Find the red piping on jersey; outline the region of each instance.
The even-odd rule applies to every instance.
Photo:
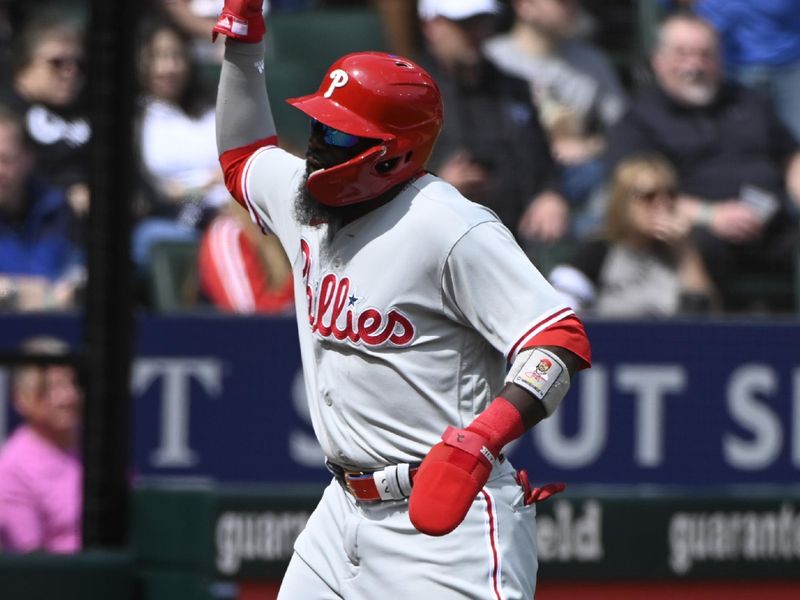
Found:
[[[572,309],[568,307],[565,307],[552,314],[546,316],[538,321],[533,325],[522,335],[518,338],[517,342],[513,345],[506,358],[509,363],[513,361],[518,351],[522,349],[523,345],[528,341],[526,338],[531,335],[536,329],[541,327],[549,321],[556,321],[573,313]]]
[[[503,600],[501,596],[499,578],[500,578],[498,549],[495,543],[496,533],[496,521],[493,502],[489,493],[483,488],[481,492],[486,503],[486,509],[488,518],[490,547],[492,554],[491,581],[494,594],[497,600]]]
[[[243,189],[243,185],[244,181],[243,177],[248,160],[258,149],[268,146],[277,146],[278,142],[278,137],[274,135],[256,141],[248,145],[230,149],[222,153],[219,158],[224,175],[224,179],[226,187],[239,204],[247,209]]]
[[[579,357],[583,362],[582,368],[588,368],[591,364],[591,348],[583,324],[570,308],[564,308],[542,319],[531,327],[521,336],[508,353],[507,361],[512,362],[518,352],[538,346],[553,346],[565,348]],[[536,329],[547,323],[548,321],[552,322],[545,329],[530,337]]]
[[[258,226],[263,234],[270,233],[261,216],[252,203],[249,197],[247,183],[250,170],[254,161],[258,154],[266,150],[269,147],[261,147],[251,154],[245,163],[244,169],[240,178],[241,184],[241,193],[252,221]]]

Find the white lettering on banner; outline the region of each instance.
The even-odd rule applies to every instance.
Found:
[[[289,454],[294,462],[305,467],[316,468],[323,464],[324,454],[315,436],[301,429],[294,429],[289,434]],[[292,382],[291,390],[292,404],[297,415],[306,423],[311,424],[310,410],[308,406],[302,367],[296,372]]]
[[[692,403],[708,399],[693,397],[693,382],[688,380],[689,369],[677,364],[617,364],[613,368],[597,362],[592,369],[581,374],[569,409],[576,411],[576,424],[565,423],[563,408],[534,428],[530,437],[521,438],[517,443],[533,443],[542,459],[557,469],[582,469],[606,458],[612,426],[633,438],[633,465],[619,465],[628,468],[652,468],[666,463],[670,449],[665,441],[680,438],[680,432],[666,430],[667,412],[692,410]],[[716,445],[727,469],[751,472],[772,467],[782,460],[796,473],[800,468],[800,364],[787,372],[768,364],[749,363],[738,366],[728,376],[704,387],[721,401],[718,406],[703,411],[711,419],[708,430],[709,444]],[[199,463],[198,449],[191,446],[192,403],[222,396],[223,364],[218,358],[148,357],[137,359],[132,372],[132,392],[136,403],[154,384],[158,384],[158,437],[156,447],[149,448],[148,468],[189,468]],[[320,445],[307,426],[300,423],[288,432],[287,452],[293,464],[311,468],[319,467],[322,456]],[[12,413],[9,385],[10,372],[0,369],[0,445],[8,437],[9,417]],[[301,370],[297,370],[291,396],[295,412],[304,423],[310,423]],[[633,394],[634,413],[627,417],[627,409],[612,411],[611,401],[622,401],[621,393]],[[611,413],[624,417],[611,425]],[[666,395],[681,393],[682,397],[666,400]],[[203,446],[214,453],[219,449]]]
[[[159,446],[151,455],[152,464],[157,467],[182,468],[190,467],[198,462],[197,454],[189,447],[190,413],[190,383],[192,379],[200,383],[209,396],[220,396],[222,392],[222,366],[219,360],[208,358],[150,358],[138,360],[134,366],[132,380],[133,393],[144,393],[151,384],[158,379],[162,379],[161,396],[161,413]]]
[[[684,368],[678,365],[620,365],[616,373],[616,384],[621,391],[635,394],[636,402],[635,443],[634,456],[636,463],[643,467],[657,467],[664,463],[664,397],[668,394],[676,394],[686,390],[687,378]]]
[[[557,411],[532,431],[532,439],[542,458],[555,467],[567,469],[580,469],[598,461],[606,450],[609,425],[609,398],[617,398],[617,392],[634,394],[635,408],[632,424],[634,444],[633,457],[636,465],[645,468],[662,467],[666,460],[666,396],[681,395],[673,404],[691,402],[697,401],[687,396],[690,392],[687,368],[679,364],[617,365],[614,370],[614,387],[609,386],[606,368],[596,363],[591,370],[580,374],[578,395],[571,401],[578,403],[577,431],[571,435],[564,434],[563,411]],[[725,431],[722,436],[723,459],[731,468],[750,471],[768,468],[780,458],[785,446],[793,466],[800,469],[800,367],[793,369],[790,413],[786,419],[766,401],[779,392],[779,376],[776,369],[768,365],[745,364],[735,369],[728,380],[724,393],[727,410],[731,417],[746,433]],[[714,424],[722,423],[724,416],[721,412]]]
[[[778,510],[768,511],[729,512],[719,511],[704,513],[677,512],[671,518],[669,524],[670,568],[678,575],[687,575],[696,563],[734,561],[794,561],[800,559],[800,517],[792,505],[784,502]]]
[[[583,503],[583,516],[575,516],[571,502],[564,500],[555,500],[553,506],[553,516],[542,513],[537,514],[537,540],[538,556],[541,562],[565,562],[574,560],[586,562],[593,561],[600,561],[604,555],[602,532],[602,509],[597,501],[591,500]]]
[[[244,561],[285,561],[291,557],[295,540],[307,523],[310,513],[305,511],[285,512],[230,512],[223,513],[218,519],[216,526],[216,565],[218,570],[225,575],[234,575]]]
[[[766,365],[757,365],[752,364],[739,367],[731,375],[727,388],[727,402],[730,414],[741,427],[750,433],[744,438],[734,433],[726,433],[723,437],[723,452],[727,462],[736,468],[744,470],[757,470],[769,466],[777,459],[783,445],[783,431],[779,417],[766,402],[761,400],[760,396],[774,395],[778,387],[777,376],[774,369]]]
[[[583,372],[579,379],[580,393],[578,397],[579,429],[574,436],[568,437],[563,434],[562,411],[557,411],[533,429],[533,438],[540,453],[547,461],[556,466],[564,468],[578,468],[590,465],[599,459],[606,445],[608,425],[608,396],[607,373],[603,367],[596,365],[591,370]]]

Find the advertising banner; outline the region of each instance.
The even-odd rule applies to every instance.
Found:
[[[574,484],[649,484],[693,487],[796,483],[800,478],[800,321],[739,321],[657,322],[586,322],[594,353],[594,367],[580,374],[558,412],[508,448],[508,454],[517,468],[526,468],[534,481],[563,481]],[[225,482],[322,483],[329,479],[308,418],[295,323],[291,318],[196,316],[143,316],[138,321],[136,358],[132,369],[134,469],[137,476],[149,478],[178,477]],[[3,350],[14,346],[27,336],[47,330],[77,343],[81,324],[73,318],[8,316],[1,319]],[[0,386],[0,442],[15,422],[7,383]]]
[[[655,496],[600,493],[565,493],[536,506],[540,580],[715,580],[800,579],[800,495],[780,496]],[[150,486],[138,490],[135,496],[136,547],[138,556],[147,561],[206,574],[211,579],[248,580],[279,578],[292,555],[292,543],[304,526],[322,491],[314,487],[292,490],[269,488],[248,491],[223,488],[180,490]]]

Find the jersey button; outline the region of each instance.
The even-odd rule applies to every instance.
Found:
[[[327,406],[332,406],[333,402],[332,398],[331,398],[330,394],[326,393],[324,396],[324,401]]]
[[[342,261],[340,258],[336,258],[333,262],[333,266],[337,269],[340,269],[342,266]]]

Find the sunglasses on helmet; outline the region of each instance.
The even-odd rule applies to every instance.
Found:
[[[319,134],[327,145],[337,147],[346,148],[350,148],[356,145],[361,138],[357,136],[340,131],[312,118],[311,123],[312,134]]]

